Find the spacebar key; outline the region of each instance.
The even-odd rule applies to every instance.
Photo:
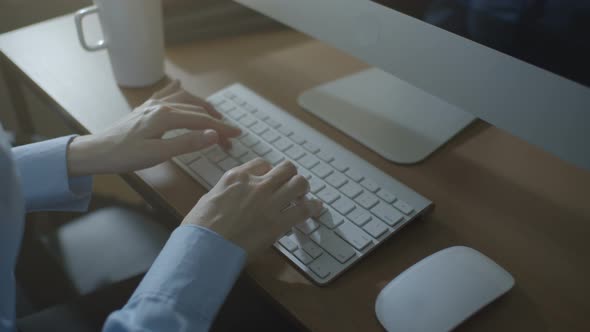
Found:
[[[223,171],[216,166],[210,162],[205,158],[199,158],[199,159],[190,164],[189,167],[212,187],[216,184],[223,175]]]
[[[338,260],[342,264],[349,260],[349,259],[355,255],[355,252],[350,245],[343,240],[335,234],[330,230],[322,226],[310,235],[309,236],[315,243],[324,249],[332,256]]]

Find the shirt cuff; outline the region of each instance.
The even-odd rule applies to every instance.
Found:
[[[174,231],[161,252],[129,301],[131,303],[144,297],[156,297],[173,302],[177,310],[186,315],[197,315],[206,320],[213,320],[216,314],[239,275],[245,263],[246,253],[242,248],[226,240],[211,230],[193,225],[184,225],[179,227]]]
[[[91,197],[93,177],[89,176],[70,178],[68,174],[67,163],[67,147],[75,135],[71,135],[41,142],[17,147],[12,150],[19,174],[25,200],[27,211],[52,210],[83,211],[87,209]]]

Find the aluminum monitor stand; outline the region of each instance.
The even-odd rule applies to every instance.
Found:
[[[476,117],[393,76],[376,68],[372,68],[319,86],[304,92],[299,98],[299,104],[305,109],[389,160],[401,164],[412,164],[422,161],[477,118]]]

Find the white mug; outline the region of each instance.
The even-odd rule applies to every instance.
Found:
[[[140,87],[150,85],[160,80],[164,75],[164,43],[162,17],[162,0],[94,0],[94,6],[79,10],[75,15],[75,22],[79,40],[83,48],[89,51],[108,50],[112,68],[118,85],[128,87]],[[95,45],[89,45],[86,41],[82,26],[84,16],[94,13],[98,14],[104,38]]]

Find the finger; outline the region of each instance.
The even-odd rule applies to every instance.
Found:
[[[160,148],[168,158],[179,155],[192,152],[206,148],[217,143],[219,138],[217,133],[213,130],[207,130],[203,131],[192,131],[185,134],[168,139],[162,139],[160,145],[159,143]]]
[[[233,126],[222,121],[213,118],[207,115],[193,112],[170,109],[170,112],[162,112],[161,118],[156,120],[161,127],[159,128],[163,131],[185,128],[187,129],[198,130],[213,129],[222,137],[235,137],[241,134],[241,129]]]
[[[285,183],[297,174],[297,170],[295,166],[289,161],[284,161],[264,175],[263,185],[268,187],[274,191],[278,189]]]
[[[272,165],[267,161],[261,158],[256,158],[249,161],[237,167],[238,171],[243,171],[251,175],[258,176],[262,176],[267,173],[272,169]]]
[[[231,139],[230,141],[227,137],[221,136],[219,142],[218,142],[220,146],[223,150],[227,151],[231,150],[232,146]]]
[[[282,209],[286,206],[291,202],[296,200],[301,197],[306,195],[309,191],[309,184],[307,180],[301,175],[297,174],[291,178],[282,186],[275,192],[273,199],[277,206]]]
[[[206,110],[207,114],[208,113],[214,117],[220,119],[223,117],[222,114],[217,111],[211,104],[200,98],[191,94],[185,90],[181,90],[163,98],[162,101],[167,102],[174,103],[191,104],[202,107]]]
[[[284,211],[280,215],[280,223],[282,230],[286,230],[293,226],[303,222],[309,218],[319,216],[323,208],[323,203],[316,199],[312,199],[305,197],[303,197],[294,201],[295,205],[292,207]]]
[[[190,104],[170,103],[165,102],[160,104],[162,106],[171,109],[183,111],[194,112],[202,114],[211,115],[211,113],[207,111],[204,107]],[[221,137],[220,146],[225,150],[231,149],[231,143],[226,137]]]
[[[161,105],[167,107],[171,109],[185,111],[198,113],[203,114],[209,114],[203,107],[195,105],[188,104],[174,103],[162,102]]]
[[[156,92],[152,95],[151,99],[161,99],[176,92],[176,91],[180,89],[180,84],[179,80],[172,80],[174,81],[170,82],[167,86],[160,90]]]

